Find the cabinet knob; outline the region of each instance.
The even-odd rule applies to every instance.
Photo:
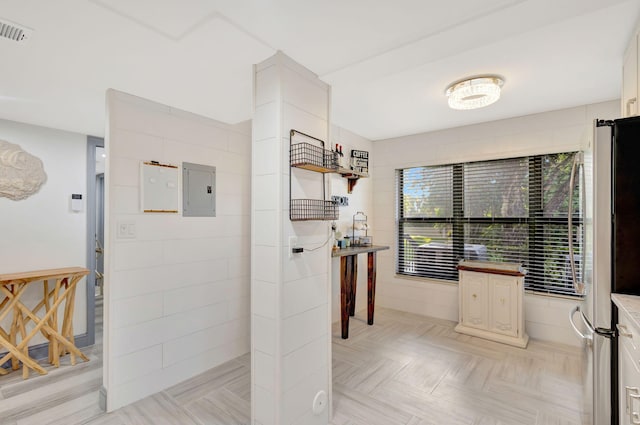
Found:
[[[628,329],[626,325],[621,324],[617,323],[616,326],[618,330],[620,336],[627,337],[631,338],[633,335]]]
[[[477,298],[477,294],[473,293],[475,294],[472,294],[472,296],[475,300]]]

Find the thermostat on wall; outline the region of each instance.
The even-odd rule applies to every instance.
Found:
[[[82,195],[80,194],[72,194],[71,197],[71,210],[74,212],[79,212],[83,211],[83,206]]]

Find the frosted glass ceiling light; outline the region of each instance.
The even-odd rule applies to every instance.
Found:
[[[459,81],[452,84],[446,89],[446,94],[448,98],[448,103],[451,108],[461,110],[465,110],[481,108],[489,105],[497,101],[500,97],[501,88],[504,83],[503,78],[496,76],[480,76]]]

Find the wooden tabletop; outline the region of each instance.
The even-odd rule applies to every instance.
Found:
[[[90,272],[88,269],[80,267],[66,267],[68,268],[48,269],[14,273],[4,274],[0,274],[0,284],[4,285],[19,282],[25,282],[37,280],[62,278],[77,274],[86,275]]]
[[[351,247],[334,250],[332,252],[332,257],[338,257],[354,255],[379,251],[384,250],[388,250],[390,246],[383,246],[373,245],[371,246],[361,246]]]

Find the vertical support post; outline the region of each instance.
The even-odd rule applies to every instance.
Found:
[[[368,252],[368,286],[367,309],[368,314],[367,317],[367,321],[368,325],[373,325],[374,321],[375,294],[376,282],[376,252]]]

